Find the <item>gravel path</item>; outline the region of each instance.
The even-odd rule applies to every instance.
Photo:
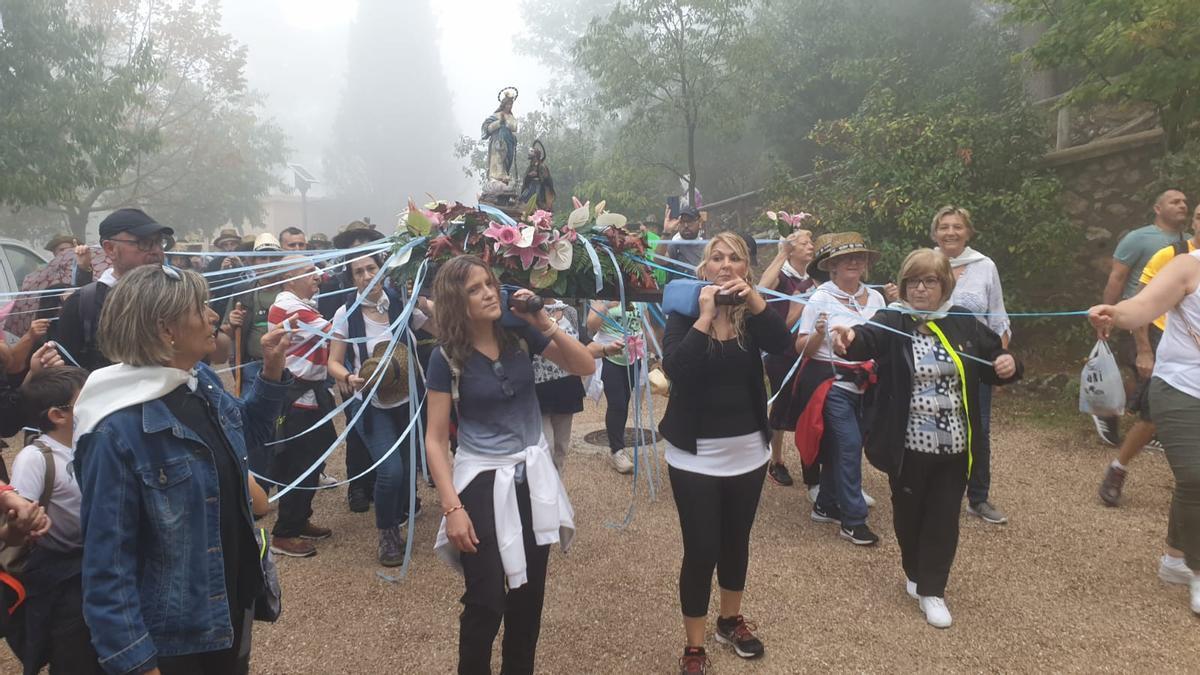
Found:
[[[992,526],[964,515],[962,538],[947,597],[956,624],[945,632],[928,627],[915,603],[905,594],[884,476],[868,467],[864,485],[879,501],[869,522],[884,537],[880,546],[863,550],[837,538],[834,526],[812,523],[803,488],[766,485],[754,533],[744,613],[757,624],[768,653],[762,661],[745,663],[710,639],[708,645],[716,673],[745,673],[929,671],[1195,671],[1200,656],[1199,621],[1188,609],[1186,588],[1159,583],[1155,573],[1173,481],[1161,453],[1146,453],[1134,466],[1121,509],[1101,507],[1094,491],[1110,452],[1100,447],[1080,416],[1064,408],[1054,417],[1044,411],[1049,404],[1020,402],[1010,393],[997,397],[993,498],[1013,519],[1008,526]],[[575,424],[575,452],[568,461],[566,481],[576,512],[578,535],[569,556],[553,552],[538,664],[543,673],[673,673],[683,642],[676,587],[681,550],[677,519],[664,472],[657,502],[639,494],[632,523],[622,531],[608,525],[623,519],[630,499],[630,479],[614,474],[600,449],[583,443],[583,435],[602,426],[602,410],[590,404]],[[314,559],[281,561],[285,614],[278,625],[257,624],[252,670],[263,673],[451,673],[455,668],[461,580],[432,556],[437,496],[421,488],[430,507],[416,524],[416,550],[409,578],[392,584],[377,577],[373,515],[348,513],[344,487],[318,496],[315,521],[336,530]],[[0,657],[0,672],[17,672],[10,656]],[[340,452],[330,473],[344,474]]]

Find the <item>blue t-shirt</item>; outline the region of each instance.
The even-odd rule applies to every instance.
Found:
[[[1167,233],[1152,223],[1128,232],[1119,242],[1113,255],[1114,259],[1130,267],[1130,272],[1122,292],[1122,300],[1131,297],[1137,293],[1143,268],[1154,254],[1178,240],[1189,238],[1188,234]]]
[[[526,341],[531,355],[516,347],[505,350],[498,361],[500,369],[496,369],[493,361],[475,350],[461,368],[458,385],[458,444],[471,452],[494,454],[514,454],[539,443],[542,433],[542,420],[535,387],[531,356],[542,352],[549,343],[548,339],[530,325],[510,331]],[[427,373],[427,388],[432,391],[451,393],[451,373],[447,360],[440,346],[432,352]]]

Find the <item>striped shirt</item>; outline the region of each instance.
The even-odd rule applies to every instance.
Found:
[[[290,335],[291,342],[287,352],[285,366],[295,378],[303,380],[325,380],[328,374],[327,365],[329,350],[329,343],[303,329],[296,329]],[[268,330],[272,330],[294,315],[300,323],[325,332],[329,331],[332,325],[321,315],[312,301],[303,300],[290,291],[280,292],[267,313]],[[315,393],[308,390],[293,405],[298,408],[313,409],[318,408]]]

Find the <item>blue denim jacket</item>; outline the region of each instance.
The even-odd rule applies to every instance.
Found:
[[[158,657],[219,650],[231,647],[233,637],[225,583],[219,524],[219,488],[216,469],[198,436],[179,422],[160,399],[114,412],[79,439],[75,459],[82,496],[84,614],[101,664],[108,673],[139,673],[156,667]],[[219,414],[222,427],[246,474],[247,446],[271,440],[291,378],[284,370],[284,382],[272,383],[257,377],[248,396],[242,401],[225,392],[215,373],[203,364],[198,369],[199,390]],[[249,501],[248,485],[241,498]]]

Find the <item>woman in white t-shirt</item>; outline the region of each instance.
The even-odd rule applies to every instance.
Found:
[[[848,361],[834,354],[828,332],[831,327],[853,327],[862,324],[885,306],[884,296],[864,284],[869,267],[880,259],[880,254],[867,248],[860,233],[847,232],[822,235],[816,242],[815,274],[827,273],[829,278],[814,291],[802,313],[795,346],[797,352],[807,359],[797,375],[795,403],[800,411],[795,442],[806,465],[819,458],[822,464],[820,485],[811,515],[812,520],[823,523],[840,523],[840,536],[857,545],[874,545],[879,539],[867,526],[868,504],[862,491],[861,472],[863,396],[874,377],[873,362]]]
[[[1151,414],[1176,482],[1169,515],[1166,551],[1159,568],[1159,578],[1169,583],[1190,584],[1191,610],[1200,615],[1200,282],[1200,251],[1178,256],[1168,264],[1136,295],[1115,305],[1096,305],[1089,310],[1089,320],[1101,335],[1106,337],[1113,327],[1130,330],[1146,325],[1167,312],[1166,328],[1159,344],[1150,389]]]
[[[365,394],[361,390],[371,388],[359,373],[364,362],[378,345],[393,340],[398,333],[410,349],[413,343],[408,337],[408,331],[430,326],[428,315],[419,308],[414,308],[407,324],[391,329],[403,310],[404,301],[381,282],[373,286],[354,312],[347,312],[358,296],[337,309],[333,320],[335,340],[331,342],[328,369],[344,395],[351,393],[360,401]],[[403,563],[404,540],[400,530],[409,520],[410,453],[403,443],[377,467],[374,494],[376,524],[379,531],[378,553],[380,565],[397,566]],[[394,400],[381,400],[378,390],[353,428],[367,448],[373,463],[379,461],[395,444],[410,422],[407,396]],[[376,255],[351,262],[348,274],[360,296],[380,272],[380,260]],[[415,499],[414,515],[420,512],[420,499]],[[426,299],[418,302],[430,311]],[[346,342],[342,340],[359,340],[365,338],[366,342]]]

